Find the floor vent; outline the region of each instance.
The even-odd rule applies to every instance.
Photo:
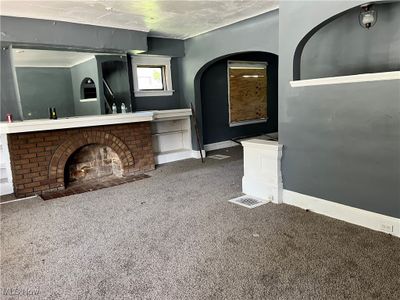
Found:
[[[268,201],[261,200],[261,199],[245,195],[245,196],[238,197],[230,200],[228,201],[248,208],[254,208],[264,204],[268,203]]]
[[[207,156],[207,158],[209,158],[217,160],[221,160],[229,158],[230,156],[219,154],[214,154],[216,155]]]

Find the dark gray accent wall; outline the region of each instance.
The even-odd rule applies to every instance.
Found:
[[[131,111],[131,96],[129,84],[127,65],[126,57],[124,57],[124,60],[112,60],[106,61],[101,63],[102,78],[106,80],[114,95],[114,99],[112,101],[110,97],[110,102],[115,103],[119,114],[121,111],[121,107],[122,103],[124,103],[128,111]]]
[[[283,147],[282,169],[284,189],[395,217],[400,217],[400,89],[399,80],[356,83],[296,88],[292,88],[289,83],[293,77],[293,59],[297,45],[311,30],[326,20],[363,2],[364,1],[329,1],[329,5],[324,1],[320,2],[296,1],[281,1],[279,17],[279,140]],[[395,47],[400,54],[400,44],[394,41],[386,43],[386,47]],[[341,46],[324,50],[331,51],[333,57]],[[342,34],[346,35],[352,28],[347,28]]]
[[[136,50],[143,51],[147,51],[147,33],[143,32],[113,28],[80,24],[66,22],[2,16],[0,17],[1,26],[1,42],[7,44],[34,46],[38,47],[41,46],[46,48],[50,46],[54,48],[87,50],[91,52],[95,51],[108,52],[123,52]]]
[[[146,54],[162,55],[174,57],[182,57],[185,55],[184,42],[183,40],[172,39],[162,38],[148,37],[147,41],[148,47],[148,51],[147,49]]]
[[[76,116],[91,115],[97,115],[101,114],[101,104],[100,97],[101,93],[99,88],[100,84],[97,61],[94,57],[93,59],[74,66],[71,69],[71,75],[73,91],[74,108]],[[97,100],[96,102],[81,102],[81,82],[86,78],[91,78],[94,82],[96,86]]]
[[[135,110],[139,111],[146,110],[157,110],[176,109],[181,108],[180,101],[181,97],[180,86],[180,82],[178,64],[178,58],[171,58],[171,69],[172,83],[174,91],[173,95],[171,96],[144,97],[134,97],[134,104]]]
[[[234,24],[185,40],[185,57],[181,59],[179,72],[181,77],[182,88],[181,107],[190,107],[190,103],[195,104],[196,114],[200,129],[202,128],[202,120],[200,86],[200,81],[201,73],[206,69],[207,65],[218,59],[231,54],[253,51],[260,51],[278,54],[278,46],[279,18],[278,9]],[[192,134],[194,147],[197,148],[196,136],[193,130]]]
[[[301,56],[301,79],[305,79],[325,77],[350,75],[363,73],[384,72],[400,70],[400,55],[399,51],[400,31],[400,2],[395,3],[387,3],[374,5],[374,9],[377,11],[378,17],[376,24],[367,30],[359,25],[358,17],[360,12],[360,7],[354,8],[330,22],[318,30],[306,43]]]
[[[32,119],[49,118],[49,107],[56,107],[58,117],[67,117],[74,116],[74,105],[72,88],[71,73],[69,68],[45,67],[17,67],[16,72],[24,119]]]
[[[1,121],[6,121],[6,113],[11,113],[15,120],[22,120],[22,110],[19,95],[16,78],[15,69],[13,65],[12,54],[12,47],[1,47],[1,58],[0,62],[1,70],[0,78],[1,82],[0,86],[1,88],[1,97],[0,101],[1,105],[1,109],[0,113],[1,117]]]
[[[245,136],[252,136],[278,131],[278,56],[274,54],[257,52],[235,55],[219,60],[214,63],[205,70],[201,78],[201,98],[202,112],[203,134],[203,143],[207,144],[219,142]],[[268,121],[264,123],[253,124],[231,127],[229,125],[228,82],[227,75],[227,66],[228,60],[249,61],[268,62],[267,71],[267,105]]]

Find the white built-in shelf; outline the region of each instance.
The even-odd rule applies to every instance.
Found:
[[[169,110],[163,110],[153,111],[154,113],[154,121],[173,120],[185,119],[189,118],[192,114],[191,109],[173,109]]]
[[[155,159],[156,165],[193,157],[191,138],[191,125],[190,121],[191,111],[190,109],[180,109],[182,110],[158,111],[155,115],[154,120],[152,123],[152,134],[153,148],[155,155]]]
[[[363,74],[343,76],[329,77],[312,79],[291,81],[290,82],[291,87],[303,87],[312,86],[327,85],[342,84],[353,83],[366,82],[377,81],[396,80],[400,80],[400,71],[393,71],[391,72],[369,73]]]
[[[182,130],[169,131],[165,132],[158,132],[152,133],[152,136],[170,135],[173,134],[181,134],[188,131],[187,129],[184,129]]]

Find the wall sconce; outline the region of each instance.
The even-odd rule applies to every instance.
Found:
[[[372,9],[370,4],[366,4],[366,5],[361,6],[361,11],[359,15],[359,22],[362,27],[366,29],[368,29],[375,25],[375,24],[377,20],[377,14],[376,10]]]

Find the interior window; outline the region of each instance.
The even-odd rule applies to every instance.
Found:
[[[164,90],[165,74],[164,66],[138,66],[137,71],[138,89],[143,91],[144,90]]]
[[[228,85],[229,117],[231,127],[256,123],[266,122],[267,118],[267,63],[259,62],[250,62],[228,61]]]

